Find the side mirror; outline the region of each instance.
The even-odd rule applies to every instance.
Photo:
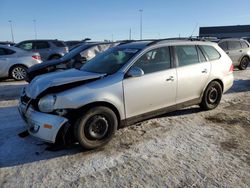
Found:
[[[144,72],[141,68],[137,67],[132,67],[127,73],[127,77],[140,77],[144,75]]]

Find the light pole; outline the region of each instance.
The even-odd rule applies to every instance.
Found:
[[[37,41],[37,31],[36,24],[36,20],[33,20],[34,28],[35,38]]]
[[[12,24],[12,20],[7,21],[10,23],[10,27],[11,33],[12,41],[14,44],[14,37]]]
[[[141,9],[139,10],[140,14],[140,40],[142,40],[142,17],[143,9]]]
[[[133,39],[132,38],[132,31],[130,27],[129,34],[129,40]]]

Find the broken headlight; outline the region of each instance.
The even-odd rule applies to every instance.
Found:
[[[48,95],[46,96],[41,98],[38,103],[38,107],[41,112],[43,112],[48,113],[53,111],[54,109],[54,105],[56,101],[56,95]]]

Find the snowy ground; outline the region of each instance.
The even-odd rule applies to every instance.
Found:
[[[0,83],[0,187],[117,187],[246,187],[250,187],[250,67],[245,71],[235,71],[235,82],[233,88],[223,96],[222,103],[217,109],[206,112],[201,111],[195,106],[172,113],[131,126],[118,131],[114,139],[106,147],[93,151],[83,151],[78,145],[58,152],[45,151],[46,145],[42,142],[38,141],[31,137],[21,138],[17,135],[23,130],[23,123],[16,108],[18,95],[25,82],[17,82],[9,81]]]

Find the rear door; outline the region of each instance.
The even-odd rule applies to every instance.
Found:
[[[128,118],[140,115],[149,112],[161,109],[165,107],[175,105],[176,91],[177,80],[176,77],[176,69],[172,68],[170,54],[170,47],[162,47],[160,48],[154,49],[147,52],[138,59],[132,67],[139,67],[144,71],[144,75],[140,77],[134,77],[124,78],[123,85],[124,89],[124,93],[126,116]]]
[[[205,58],[204,54],[201,50],[200,47],[193,45],[181,45],[179,46],[175,46],[175,50],[177,61],[178,66],[177,71],[178,82],[177,91],[177,95],[176,102],[177,104],[200,98],[200,97],[207,82],[210,73],[211,65],[210,67],[210,62]]]
[[[233,63],[235,66],[239,65],[240,60],[242,56],[243,52],[240,41],[228,41],[228,51],[226,52],[229,56],[233,62]]]

